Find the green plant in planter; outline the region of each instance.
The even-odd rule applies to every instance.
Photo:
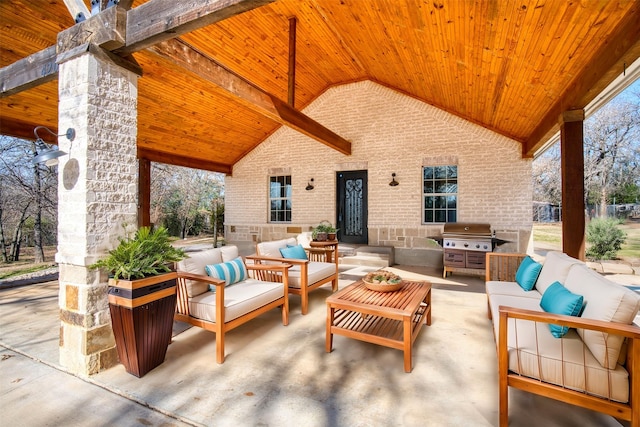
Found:
[[[160,227],[153,230],[148,227],[141,227],[136,232],[133,238],[119,238],[119,245],[109,252],[109,256],[91,265],[91,269],[103,268],[108,272],[109,276],[115,279],[134,280],[166,273],[171,271],[170,264],[186,258],[185,252],[181,249],[174,248],[170,243],[170,237],[166,228]]]
[[[312,234],[312,240],[326,240],[326,235],[330,233],[336,233],[338,229],[334,227],[327,221],[323,221],[317,226],[313,229]],[[319,237],[320,234],[320,239]]]

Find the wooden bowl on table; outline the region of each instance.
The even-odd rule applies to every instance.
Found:
[[[402,279],[396,274],[383,270],[377,270],[379,271],[371,272],[364,276],[362,280],[367,288],[373,291],[380,292],[390,292],[399,290],[403,285]]]

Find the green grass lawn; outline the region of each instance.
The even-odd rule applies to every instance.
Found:
[[[621,227],[627,234],[626,242],[618,253],[618,256],[624,258],[629,258],[640,259],[640,227],[637,223],[632,226],[626,224],[621,226]]]
[[[627,234],[626,242],[622,245],[622,249],[618,253],[618,258],[630,262],[635,265],[640,261],[640,223],[634,222],[628,222],[620,226],[623,231]],[[561,250],[562,244],[562,227],[561,223],[534,223],[533,228],[533,232],[534,246],[536,242],[556,247]]]

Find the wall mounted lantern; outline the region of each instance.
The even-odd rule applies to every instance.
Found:
[[[393,174],[392,172],[392,181],[388,185],[394,187],[399,185],[399,182],[395,180],[396,175],[395,171]]]
[[[53,166],[58,164],[58,158],[68,153],[60,150],[52,149],[35,156],[32,160],[33,164],[41,163],[45,163],[46,166]],[[42,139],[38,134],[38,130],[43,129],[55,136],[66,136],[69,141],[73,141],[75,138],[75,131],[72,127],[67,129],[66,133],[60,135],[56,134],[45,126],[38,126],[34,128],[34,134],[36,138],[36,142],[46,143]]]
[[[313,186],[314,178],[311,178],[308,182],[308,184],[305,189],[306,191],[310,191],[314,189],[314,184]]]

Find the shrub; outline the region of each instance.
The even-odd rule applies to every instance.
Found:
[[[140,227],[133,238],[120,238],[118,246],[109,252],[108,256],[89,266],[91,269],[102,268],[106,270],[110,277],[117,279],[133,280],[156,275],[171,271],[169,264],[183,259],[187,256],[182,249],[178,249],[171,246],[170,237],[167,230],[163,227],[152,230],[148,227]]]
[[[621,223],[619,220],[611,218],[601,218],[593,220],[588,224],[586,234],[586,239],[590,246],[586,251],[586,255],[589,259],[596,260],[605,260],[614,259],[617,253],[626,239],[626,233],[617,226]]]

